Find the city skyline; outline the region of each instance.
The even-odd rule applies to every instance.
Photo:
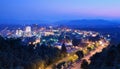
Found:
[[[120,7],[120,0],[0,0],[0,69],[120,69]]]
[[[70,1],[66,0],[67,1],[61,0],[51,0],[53,1],[45,0],[34,0],[36,1],[28,0],[18,0],[20,1],[12,0],[6,0],[8,1],[1,0],[0,3],[0,9],[1,7],[0,16],[0,22],[9,23],[23,22],[32,21],[32,20],[37,22],[38,21],[53,22],[63,20],[68,20],[85,19],[100,19],[115,20],[119,20],[120,18],[120,11],[119,7],[120,1],[118,0],[115,1],[111,0],[99,0],[101,1],[95,0],[86,1],[80,0],[73,0],[75,1],[69,0]]]

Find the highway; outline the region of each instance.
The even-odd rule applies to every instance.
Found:
[[[90,57],[91,57],[95,54],[101,52],[102,50],[103,49],[107,47],[108,45],[108,43],[104,44],[103,46],[99,46],[94,50],[92,51],[87,55],[83,57],[85,58],[82,58],[82,60],[81,60],[77,62],[73,63],[73,66],[67,68],[70,69],[80,69],[81,65],[81,64],[83,60],[83,59],[86,59],[90,64],[90,59],[89,61]]]

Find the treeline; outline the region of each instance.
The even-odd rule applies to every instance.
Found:
[[[89,64],[85,59],[81,66],[82,68],[83,69],[120,69],[120,44],[116,46],[112,45],[113,46],[108,46],[108,48],[102,49],[104,50],[100,53],[96,53],[95,55],[90,58],[91,63]]]
[[[36,46],[34,45],[27,45],[27,47],[24,43],[23,45],[22,42],[20,38],[4,38],[0,36],[0,69],[39,69],[39,68],[43,69],[47,66],[58,60],[62,58],[61,53],[61,51],[60,50],[56,48],[51,46],[47,46],[44,44],[41,45],[41,47],[38,43],[35,49],[34,47]]]

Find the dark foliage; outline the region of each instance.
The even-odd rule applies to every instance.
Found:
[[[76,54],[78,57],[78,59],[80,59],[84,57],[83,51],[77,51]]]
[[[101,53],[98,53],[93,56],[92,56],[90,60],[91,60],[91,63],[89,65],[89,69],[119,69],[120,68],[119,63],[120,65],[120,44],[116,46],[112,45],[114,46],[109,46],[108,48],[104,49],[103,50]]]
[[[39,46],[39,44],[36,49],[34,49],[34,45],[30,44],[32,45],[25,46],[22,44],[21,39],[17,38],[8,38],[4,39],[4,38],[0,36],[0,69],[16,69],[18,68],[23,69],[21,68],[28,69],[38,69],[39,66],[43,64],[45,66],[46,66],[53,63],[54,62],[60,59],[61,57],[60,52],[61,54],[60,50],[54,47],[48,46],[44,46],[44,44],[41,45],[43,46]]]
[[[80,43],[80,39],[76,39],[75,37],[72,41],[72,43],[74,46],[78,46]]]
[[[82,69],[88,69],[88,62],[85,60],[83,60],[81,66]]]
[[[67,52],[67,50],[65,44],[64,43],[62,44],[61,53],[66,54]]]

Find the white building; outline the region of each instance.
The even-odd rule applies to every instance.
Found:
[[[19,30],[16,30],[16,36],[21,37],[23,35],[23,31],[21,29],[17,29]]]
[[[27,26],[25,30],[26,33],[31,32],[31,27],[29,26]]]
[[[31,27],[29,26],[27,26],[25,30],[25,36],[27,37],[31,37],[32,35]]]

